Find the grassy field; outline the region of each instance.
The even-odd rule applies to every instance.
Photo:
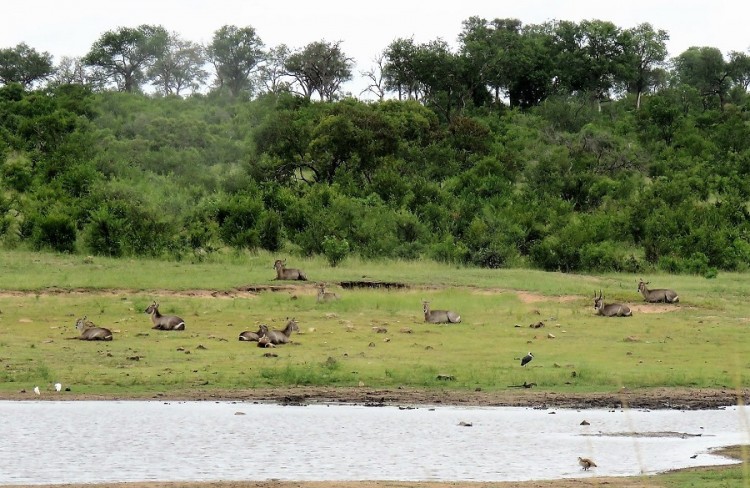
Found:
[[[711,280],[693,276],[644,275],[656,287],[672,287],[680,293],[679,305],[644,304],[636,289],[639,276],[620,274],[589,276],[522,270],[482,270],[412,262],[364,262],[352,259],[333,269],[320,259],[288,259],[288,266],[304,268],[311,282],[276,282],[272,254],[236,255],[201,263],[109,259],[6,251],[0,259],[0,390],[17,391],[39,385],[44,389],[59,381],[80,393],[113,394],[296,385],[393,387],[402,386],[500,390],[526,382],[536,383],[538,389],[581,392],[612,391],[622,387],[678,386],[731,388],[748,385],[748,329],[750,282],[747,275],[723,273]],[[264,357],[265,350],[236,340],[242,330],[256,330],[260,322],[281,329],[289,316],[297,318],[301,331],[292,344],[274,348],[277,357]],[[185,332],[155,331],[143,310],[156,299],[163,314],[179,314],[188,324]],[[629,303],[635,311],[631,318],[605,318],[594,315],[592,295],[601,288],[607,299]],[[84,315],[98,325],[112,329],[115,339],[109,343],[78,341],[75,320]],[[461,313],[463,323],[448,325],[424,324],[421,300]],[[407,284],[403,289],[342,289],[337,283],[349,280],[377,280]],[[315,282],[324,282],[342,298],[332,303],[316,303]],[[282,291],[237,292],[248,285],[283,285]],[[531,350],[536,358],[525,368],[520,367],[519,358]],[[438,379],[439,374],[455,378],[449,382]],[[542,329],[528,326],[541,321]]]

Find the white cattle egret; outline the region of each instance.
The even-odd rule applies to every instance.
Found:
[[[533,355],[530,351],[528,354],[521,359],[521,366],[524,366],[530,362],[533,358]]]
[[[62,388],[62,387],[61,383],[57,382],[59,383],[55,383],[54,387],[56,392],[60,392]]]
[[[40,390],[38,386],[35,386],[33,391],[36,395],[40,395]]]

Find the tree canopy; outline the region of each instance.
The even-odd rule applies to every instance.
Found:
[[[64,60],[55,73],[25,79],[11,74],[0,83],[0,246],[117,256],[146,256],[200,260],[226,249],[264,249],[305,254],[354,254],[367,258],[433,259],[462,265],[487,267],[522,266],[561,271],[667,271],[713,275],[720,270],[747,270],[750,265],[750,99],[748,95],[748,55],[734,50],[726,55],[711,46],[693,47],[667,60],[664,33],[647,24],[624,30],[607,21],[555,22],[526,26],[516,19],[465,20],[456,50],[441,38],[419,44],[408,38],[396,39],[383,50],[376,69],[369,72],[379,100],[359,100],[342,91],[342,83],[352,75],[353,61],[342,51],[342,43],[314,42],[296,49],[282,45],[266,49],[252,27],[224,26],[206,49],[156,25],[105,32],[85,58]],[[29,59],[49,59],[25,46],[2,51],[7,66],[20,67]],[[207,76],[206,59],[216,68],[215,83]]]

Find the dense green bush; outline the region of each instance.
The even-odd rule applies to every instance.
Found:
[[[603,104],[584,91],[539,93],[544,103],[525,100],[524,110],[490,104],[484,94],[432,93],[427,100],[361,102],[354,99],[314,102],[289,94],[234,99],[215,93],[178,98],[131,93],[93,92],[74,85],[31,91],[14,84],[0,87],[0,230],[3,244],[114,256],[178,257],[191,253],[199,259],[222,248],[279,250],[285,248],[308,255],[336,256],[336,246],[348,245],[344,255],[416,259],[429,258],[454,264],[493,268],[525,264],[547,270],[637,272],[654,266],[670,272],[710,275],[721,270],[746,270],[750,265],[750,168],[750,97],[735,88],[722,108],[717,97],[704,97],[699,89],[676,78],[670,86],[643,95],[641,109],[634,110],[634,94]]]
[[[57,214],[38,216],[33,219],[33,228],[31,239],[34,248],[38,250],[46,248],[59,252],[73,252],[75,248],[76,237],[77,237],[75,224],[69,216]]]
[[[342,239],[335,236],[325,236],[322,245],[324,254],[330,266],[335,267],[345,259],[349,253],[350,249],[348,241],[346,239]]]
[[[113,257],[121,257],[124,253],[124,247],[120,237],[123,235],[126,224],[123,219],[117,216],[106,207],[99,207],[91,213],[89,222],[85,225],[83,236],[83,241],[85,249],[92,254]]]

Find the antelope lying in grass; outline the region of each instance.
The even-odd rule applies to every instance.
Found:
[[[100,340],[109,341],[113,340],[113,333],[108,329],[96,326],[84,316],[83,318],[79,318],[76,322],[76,329],[80,332],[79,340]]]
[[[258,341],[263,335],[263,327],[266,325],[261,325],[257,332],[249,331],[244,331],[239,334],[239,341]],[[267,331],[267,325],[266,328]]]
[[[432,323],[460,323],[461,319],[460,315],[452,311],[444,310],[430,310],[428,301],[423,301],[423,306],[425,322]]]
[[[633,315],[630,309],[627,305],[618,303],[604,304],[601,289],[598,298],[595,291],[594,298],[594,307],[597,314],[607,317],[629,317]]]
[[[675,303],[679,302],[679,297],[675,291],[668,289],[658,289],[650,290],[645,286],[651,282],[645,282],[641,279],[638,285],[638,290],[643,296],[645,301],[651,303],[656,303],[660,302],[669,303]]]
[[[177,316],[171,315],[162,315],[158,309],[159,305],[155,300],[145,311],[145,313],[150,314],[153,325],[152,329],[163,330],[185,330],[185,323],[183,319]]]
[[[286,325],[284,329],[280,331],[278,330],[269,330],[267,326],[261,325],[262,334],[261,337],[267,337],[271,344],[285,344],[290,342],[290,337],[293,332],[300,330],[298,325],[295,319],[291,319]]]
[[[324,283],[320,283],[318,286],[317,302],[324,302],[336,300],[340,298],[336,293],[327,291]]]
[[[276,260],[274,264],[274,268],[276,269],[277,275],[276,280],[298,280],[307,281],[307,278],[305,274],[302,270],[293,268],[285,268],[285,261],[280,260]]]

